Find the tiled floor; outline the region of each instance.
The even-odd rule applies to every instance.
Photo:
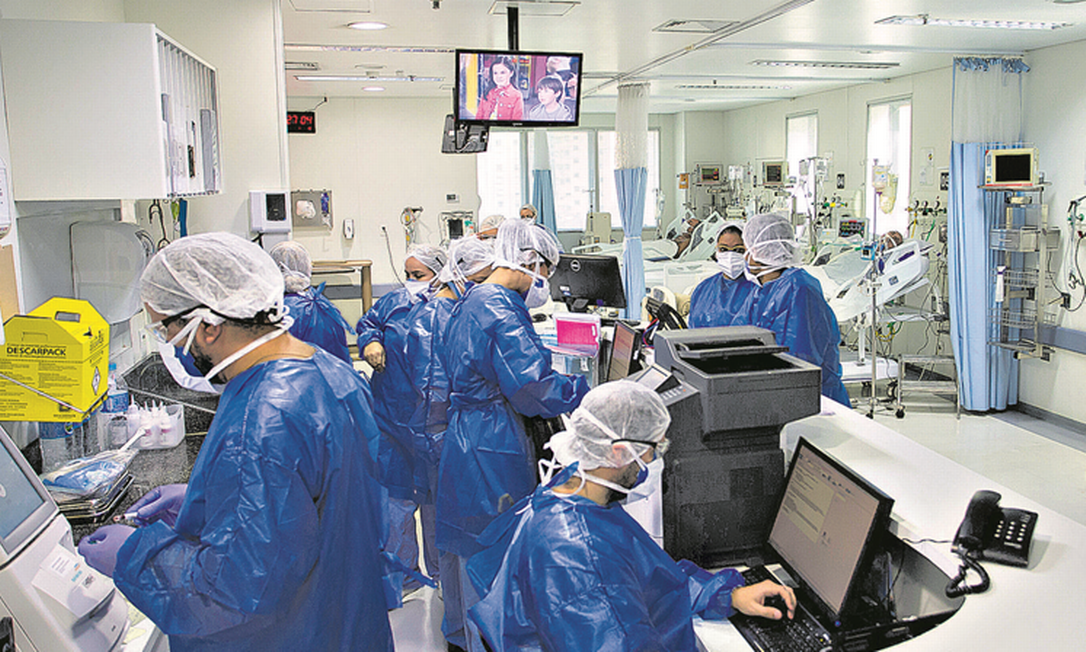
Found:
[[[1077,432],[1016,412],[980,415],[963,412],[960,419],[956,419],[953,402],[942,396],[920,392],[907,394],[904,419],[895,418],[894,410],[883,406],[874,413],[877,421],[927,447],[1086,526],[1086,432]],[[440,632],[442,612],[441,602],[434,591],[425,588],[411,595],[403,608],[390,613],[397,648],[422,652],[436,652],[445,649]],[[859,408],[866,414],[866,402]]]

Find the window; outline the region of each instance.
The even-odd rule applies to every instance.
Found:
[[[492,131],[489,136],[487,151],[476,155],[478,189],[481,200],[479,210],[478,221],[492,214],[501,214],[507,217],[518,215],[520,206],[524,203],[521,197],[522,166],[521,161],[521,133],[512,131]]]
[[[797,178],[797,183],[792,190],[792,194],[797,198],[796,210],[801,213],[810,213],[810,199],[806,191],[811,186],[803,187],[798,184],[801,174],[801,161],[817,156],[818,126],[818,118],[817,113],[786,117],[786,157],[788,162],[789,176]]]
[[[591,131],[547,131],[547,143],[554,196],[556,221],[558,230],[584,230],[586,215],[590,211],[591,200],[589,136]],[[529,160],[534,160],[534,138],[528,137]],[[529,197],[534,191],[534,175],[530,176]]]
[[[614,180],[614,130],[550,130],[547,134],[552,183],[554,187],[557,225],[558,231],[582,231],[585,227],[586,214],[592,210],[611,212],[613,226],[620,229],[620,218]],[[498,212],[508,216],[516,215],[521,205],[527,201],[522,195],[521,188],[527,188],[529,199],[532,191],[531,165],[525,165],[521,161],[531,161],[534,153],[533,139],[529,132],[491,131],[487,153],[476,155],[478,191],[481,198],[479,219]],[[651,228],[656,226],[656,206],[659,195],[659,130],[650,130],[648,137],[648,168],[644,220],[644,228]]]
[[[598,148],[598,161],[600,197],[599,201],[600,211],[612,214],[612,225],[616,228],[621,228],[621,220],[617,198],[614,173],[616,131],[600,131],[597,136]],[[656,207],[659,194],[659,130],[649,130],[647,148],[647,177],[645,195],[644,228],[656,227]]]
[[[906,234],[909,214],[905,211],[909,205],[911,161],[911,103],[909,99],[901,99],[868,105],[866,180],[864,203],[867,217],[874,220],[876,233],[881,234],[893,229]],[[879,166],[890,165],[890,184],[879,201],[878,213],[875,215],[875,194],[871,184],[872,168],[876,161]]]

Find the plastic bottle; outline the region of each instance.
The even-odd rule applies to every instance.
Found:
[[[110,362],[109,366],[107,395],[98,419],[98,432],[100,449],[115,448],[126,442],[127,424],[126,414],[130,406],[130,398],[127,385],[122,375],[117,372],[116,363]]]
[[[55,423],[51,422],[41,422],[39,426],[39,434],[42,457],[42,472],[46,473],[59,467],[71,460],[81,456],[82,442],[82,423],[78,422]]]

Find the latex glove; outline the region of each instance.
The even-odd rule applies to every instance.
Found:
[[[175,525],[187,488],[187,484],[172,484],[157,487],[146,493],[126,511],[136,513],[139,520],[148,524],[160,520],[171,527]]]
[[[793,618],[797,602],[793,590],[789,587],[778,584],[769,580],[765,580],[754,585],[736,588],[732,593],[732,607],[743,614],[762,617],[775,620],[779,620],[785,617]],[[776,606],[772,606],[774,596],[779,596],[780,600]]]
[[[380,372],[384,370],[385,364],[385,350],[383,346],[380,342],[374,341],[365,346],[363,352],[363,356],[366,362],[373,368],[375,372]]]
[[[101,527],[81,540],[78,546],[78,551],[91,567],[112,578],[114,573],[119,549],[124,543],[137,529],[128,526],[112,524]]]

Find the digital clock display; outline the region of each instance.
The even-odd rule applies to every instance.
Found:
[[[315,112],[309,111],[309,112],[287,111],[287,129],[288,133],[303,133],[316,134],[315,117]]]

